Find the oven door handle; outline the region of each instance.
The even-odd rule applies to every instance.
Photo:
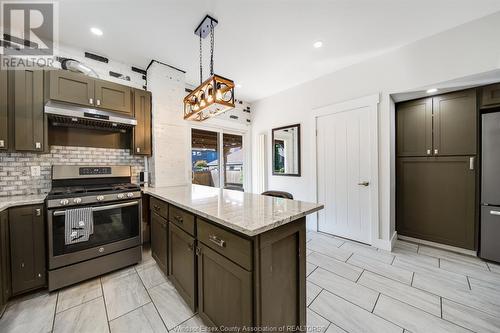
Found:
[[[137,205],[140,203],[137,201],[132,201],[134,202],[130,202],[118,204],[103,206],[92,207],[92,212],[102,211],[120,208],[128,207]],[[66,214],[66,211],[60,210],[62,211],[56,211],[52,214],[55,216],[61,216]]]

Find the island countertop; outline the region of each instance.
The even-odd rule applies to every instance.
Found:
[[[302,201],[279,198],[231,190],[227,190],[199,185],[186,185],[184,186],[158,187],[144,187],[143,192],[147,194],[220,224],[230,229],[244,234],[248,236],[255,236],[325,208],[322,204],[311,203]]]

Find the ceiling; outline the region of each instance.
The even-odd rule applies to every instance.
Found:
[[[241,85],[236,91],[236,97],[250,102],[271,95],[288,88],[415,41],[500,10],[500,1],[495,0],[282,0],[86,0],[59,0],[59,18],[60,43],[94,52],[144,69],[154,59],[185,70],[187,83],[194,85],[199,84],[199,42],[193,31],[205,14],[209,13],[219,20],[216,32],[215,73],[231,78]],[[99,37],[90,33],[90,27],[98,27],[105,33]],[[320,39],[324,47],[316,49],[312,44]],[[208,73],[208,56],[204,62]],[[205,56],[209,54],[206,40]]]

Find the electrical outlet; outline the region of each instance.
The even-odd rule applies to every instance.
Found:
[[[31,176],[34,177],[39,177],[41,174],[41,170],[40,166],[31,166]]]

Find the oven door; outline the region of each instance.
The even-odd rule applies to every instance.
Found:
[[[115,203],[109,203],[101,205],[92,205],[93,215],[94,230],[88,241],[65,245],[65,216],[66,210],[62,209],[49,210],[48,217],[49,257],[49,269],[61,267],[108,254],[136,246],[141,245],[141,201],[138,200]]]

